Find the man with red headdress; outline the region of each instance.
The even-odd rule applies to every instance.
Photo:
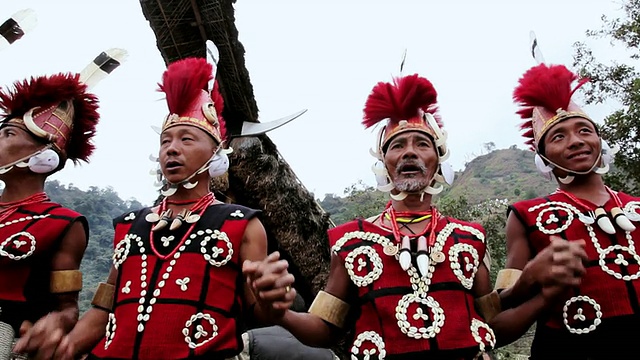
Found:
[[[83,77],[79,74],[62,73],[51,76],[39,76],[18,82],[0,92],[0,108],[4,114],[0,127],[0,179],[6,184],[0,198],[0,263],[0,358],[8,358],[14,336],[23,335],[15,347],[15,351],[33,354],[37,358],[49,358],[52,354],[49,348],[41,348],[46,338],[60,338],[74,326],[78,316],[78,293],[82,287],[82,275],[78,269],[87,244],[89,226],[84,216],[49,200],[43,188],[47,177],[63,168],[68,158],[76,163],[88,160],[94,149],[91,141],[99,118],[97,98],[88,92],[88,83],[95,83],[96,79],[91,76]]]
[[[594,121],[572,101],[573,93],[588,80],[580,78],[563,66],[541,64],[525,72],[514,92],[514,100],[523,107],[518,113],[526,120],[522,126],[527,143],[535,153],[535,165],[547,178],[556,177],[559,189],[545,197],[518,202],[509,207],[507,226],[507,269],[500,271],[495,287],[500,293],[496,308],[501,305],[503,311],[491,321],[501,343],[508,343],[521,335],[537,320],[537,328],[531,351],[531,359],[637,359],[637,341],[640,337],[640,257],[634,245],[640,234],[633,223],[640,220],[640,199],[612,190],[604,184],[602,174],[606,173],[615,151],[601,137]]]
[[[240,269],[244,260],[263,261],[267,253],[266,231],[257,216],[258,211],[234,204],[226,204],[216,200],[209,188],[210,179],[225,172],[229,165],[224,148],[225,130],[222,116],[223,100],[214,79],[213,66],[204,59],[188,58],[170,64],[163,76],[160,89],[166,96],[169,112],[161,127],[158,174],[164,198],[160,205],[125,214],[115,219],[113,266],[107,281],[99,285],[90,310],[82,317],[72,332],[57,344],[56,357],[70,359],[89,352],[88,359],[209,359],[246,358],[248,351],[245,345],[247,338],[242,336],[244,319],[255,317],[259,321],[267,319],[272,314],[256,303],[253,293],[244,289],[246,283]],[[273,299],[291,305],[295,296],[293,291]],[[282,280],[281,286],[289,286],[294,278],[290,276]]]
[[[367,128],[382,123],[374,153],[378,161],[374,167],[380,191],[390,191],[391,201],[381,214],[366,220],[356,220],[330,230],[329,237],[332,253],[331,269],[325,290],[320,292],[307,313],[285,312],[277,321],[305,344],[322,347],[330,346],[341,329],[354,329],[354,338],[350,347],[351,359],[414,359],[419,356],[437,359],[474,359],[495,344],[493,332],[474,307],[475,299],[490,293],[489,271],[483,261],[486,252],[485,233],[480,225],[461,221],[441,214],[432,204],[432,196],[442,190],[442,183],[452,181],[453,174],[444,162],[449,154],[446,145],[447,134],[436,119],[436,91],[429,80],[417,75],[411,75],[376,84],[366,102],[363,123]],[[244,270],[251,278],[252,287],[260,299],[277,291],[283,278],[279,263],[246,263]],[[281,304],[274,304],[275,310],[282,310]]]

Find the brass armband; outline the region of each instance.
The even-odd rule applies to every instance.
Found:
[[[521,275],[522,271],[517,269],[503,269],[498,272],[494,288],[496,290],[501,290],[509,288],[513,286]]]
[[[77,292],[82,289],[82,272],[78,270],[60,270],[56,271],[52,271],[50,278],[50,292],[56,294],[60,293]]]
[[[475,300],[476,307],[478,311],[485,321],[489,321],[501,312],[501,300],[498,293],[495,289],[494,291]]]
[[[350,307],[349,304],[338,298],[324,291],[319,291],[308,311],[310,313],[340,328],[342,328]]]
[[[115,289],[114,285],[103,282],[100,282],[91,303],[93,306],[109,311],[113,311],[113,305]]]

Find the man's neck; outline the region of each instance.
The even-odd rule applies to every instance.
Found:
[[[39,178],[35,178],[28,176],[24,176],[19,181],[16,179],[4,179],[5,187],[0,198],[0,202],[5,203],[19,201],[33,195],[44,191],[44,180]]]
[[[424,195],[416,194],[410,194],[404,199],[400,201],[391,199],[392,206],[394,210],[399,211],[415,212],[428,211],[431,207],[432,195],[424,193]]]
[[[197,177],[191,180],[193,182],[198,181],[197,185],[193,188],[189,189],[184,188],[182,185],[179,185],[175,193],[169,197],[169,200],[180,201],[197,200],[202,197],[209,193],[209,177],[204,176],[199,178]]]
[[[586,200],[598,205],[606,203],[610,196],[606,189],[604,182],[601,175],[592,172],[585,175],[576,175],[574,179],[571,183],[567,184],[558,183],[560,189],[564,191],[572,194],[579,198]]]

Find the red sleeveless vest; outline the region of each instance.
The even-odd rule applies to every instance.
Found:
[[[354,356],[375,355],[388,359],[409,357],[461,353],[451,359],[461,359],[475,356],[481,349],[488,350],[496,343],[493,332],[474,309],[474,297],[471,291],[475,274],[485,254],[484,231],[480,225],[443,217],[437,224],[436,244],[431,253],[431,267],[428,281],[421,277],[414,264],[406,273],[400,266],[396,255],[387,248],[395,243],[392,233],[368,222],[354,221],[330,230],[329,237],[333,249],[343,261],[351,280],[357,289],[359,314],[355,323],[355,338],[350,351]]]
[[[221,358],[230,357],[242,351],[241,331],[238,321],[242,308],[242,292],[243,280],[239,263],[241,242],[248,222],[258,212],[238,205],[218,204],[210,206],[192,228],[186,223],[173,232],[165,229],[153,234],[153,243],[150,237],[152,224],[145,220],[145,216],[151,212],[149,208],[122,216],[115,220],[115,241],[114,264],[118,271],[113,312],[109,316],[105,338],[93,349],[91,358],[104,359],[178,359]]]
[[[550,328],[562,330],[568,334],[578,335],[590,333],[606,324],[607,319],[640,315],[640,258],[635,242],[640,239],[640,223],[634,223],[639,228],[631,232],[626,232],[617,227],[612,219],[616,233],[611,235],[604,232],[595,224],[590,225],[580,221],[580,214],[586,214],[587,210],[562,193],[555,193],[545,197],[514,203],[510,208],[525,227],[534,256],[550,243],[549,236],[554,234],[570,241],[581,239],[586,241],[586,250],[589,260],[586,265],[587,271],[579,288],[571,289],[554,308],[544,324]],[[640,213],[640,199],[618,192],[624,210],[634,213]],[[616,205],[612,198],[603,206],[607,213]],[[592,205],[592,211],[597,206],[581,199],[584,204]]]
[[[34,321],[54,310],[52,296],[50,292],[50,281],[51,263],[54,251],[60,243],[73,223],[79,220],[83,222],[88,238],[88,228],[85,218],[78,213],[53,202],[42,202],[21,206],[0,225],[0,321],[10,324],[17,331],[24,320]]]

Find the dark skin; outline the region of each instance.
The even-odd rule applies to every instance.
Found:
[[[35,322],[24,321],[20,329],[20,339],[13,350],[18,353],[29,353],[32,359],[50,359],[52,352],[51,342],[69,332],[78,319],[78,293],[56,294],[54,309],[51,313]],[[43,143],[37,140],[21,126],[5,125],[0,130],[0,164],[5,165],[34,153],[43,148]],[[0,175],[0,179],[5,183],[5,189],[0,197],[0,202],[9,202],[22,200],[30,196],[44,191],[44,182],[49,174],[37,174],[32,172],[27,168],[14,167],[10,172]],[[51,265],[51,270],[78,270],[87,244],[87,240],[84,225],[80,222],[74,222],[61,241],[60,246],[52,256]]]
[[[399,134],[391,140],[384,158],[384,162],[393,181],[407,179],[425,180],[429,184],[437,168],[438,159],[435,147],[431,138],[423,133],[414,131]],[[341,334],[341,330],[327,323],[315,315],[285,310],[280,318],[275,319],[275,323],[284,327],[292,333],[298,340],[307,345],[317,347],[329,347],[335,343]],[[357,298],[357,290],[351,281],[341,258],[336,254],[332,252],[330,271],[328,281],[324,291],[337,297],[348,303],[354,303]],[[281,277],[279,266],[274,262],[265,261],[261,263],[244,263],[243,272],[251,279],[253,288],[259,293],[266,289],[271,289],[278,286],[278,281]],[[393,208],[399,211],[428,211],[431,207],[431,195],[425,194],[421,202],[421,194],[411,194],[401,201],[392,200]],[[489,293],[491,289],[489,273],[483,263],[476,274],[472,291],[479,297]],[[425,173],[418,171],[395,171],[402,162],[421,162],[426,165],[427,169]],[[422,231],[426,227],[426,222],[411,224],[412,231]],[[379,218],[372,221],[378,226],[381,221],[389,222]],[[277,310],[285,309],[274,302],[273,307]]]
[[[584,240],[567,241],[556,236],[551,236],[551,244],[538,254],[532,253],[524,226],[512,212],[507,219],[506,233],[507,237],[507,268],[518,269],[523,271],[521,276],[513,287],[505,290],[500,294],[504,310],[489,323],[495,332],[500,346],[508,344],[522,336],[535,321],[548,309],[559,301],[559,297],[568,289],[579,286],[586,271],[584,264],[587,259]],[[589,121],[579,118],[573,118],[554,125],[543,138],[546,157],[551,161],[570,170],[581,171],[588,171],[596,161],[601,148],[600,139],[593,124]],[[570,184],[557,183],[560,189],[598,205],[602,205],[608,201],[610,196],[605,187],[602,177],[593,172],[583,175],[576,175]],[[555,177],[563,177],[567,175],[564,170],[554,169]]]
[[[180,182],[197,170],[213,155],[218,146],[211,136],[199,129],[189,125],[178,125],[164,131],[161,137],[161,147],[159,157],[161,169],[169,181]],[[70,360],[87,353],[104,337],[106,325],[108,321],[108,312],[97,308],[92,308],[87,311],[69,334],[58,341],[58,346],[52,359],[66,359]],[[287,273],[287,262],[277,262],[278,253],[271,254],[267,258],[267,239],[265,230],[259,219],[253,217],[247,225],[240,250],[240,261],[254,261],[259,262],[267,259],[281,265],[280,269],[281,279],[278,285],[287,286],[293,284],[293,276]],[[175,200],[187,200],[198,199],[208,193],[209,176],[207,171],[193,178],[191,182],[199,181],[197,185],[191,189],[181,187],[168,199]],[[259,322],[265,322],[273,316],[269,308],[262,308],[250,288],[246,285],[243,290],[244,300],[246,308],[250,308],[251,304],[257,303],[254,314]],[[296,293],[293,289],[290,293],[276,298],[289,306],[293,303]],[[188,209],[193,204],[170,204],[169,208],[173,210],[173,214],[177,214],[183,209]],[[113,266],[106,282],[115,286],[118,273]],[[213,204],[222,204],[217,201]]]

